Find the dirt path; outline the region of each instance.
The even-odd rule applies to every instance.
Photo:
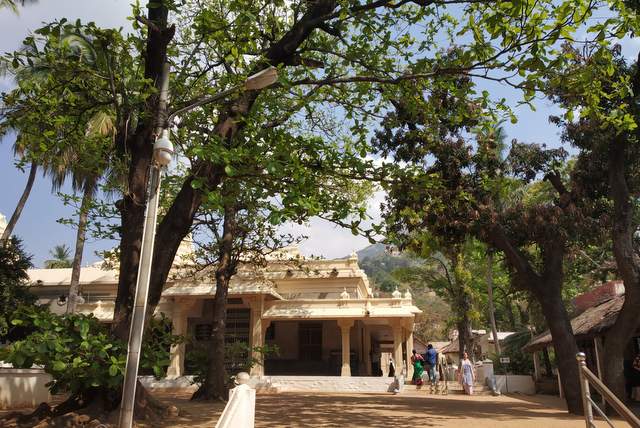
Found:
[[[418,426],[423,427],[462,427],[467,426],[471,428],[507,427],[526,428],[524,427],[551,428],[585,427],[584,420],[567,414],[559,398],[550,396],[503,396],[499,397],[451,395],[445,396],[428,396],[423,392],[409,391],[397,396],[385,394],[306,394],[284,393],[276,395],[258,395],[256,407],[256,428],[301,427],[350,427],[385,428]],[[618,422],[618,426],[625,426],[624,422]],[[598,427],[607,425],[597,423]]]
[[[496,397],[488,396],[467,396],[461,395],[433,396],[410,390],[399,395],[381,394],[332,394],[284,393],[271,395],[259,394],[256,401],[256,428],[308,427],[373,428],[417,427],[474,428],[504,427],[527,428],[584,428],[584,420],[567,414],[562,401],[557,397],[540,395],[534,396],[517,395]],[[224,407],[224,403],[190,401],[191,391],[176,393],[160,392],[156,390],[152,394],[168,404],[173,404],[181,410],[180,416],[167,417],[160,421],[136,424],[141,428],[213,428]],[[623,421],[616,421],[617,428],[627,426]],[[606,427],[604,423],[598,422],[596,427]]]
[[[224,408],[225,403],[221,402],[213,402],[189,401],[193,391],[186,391],[179,393],[169,393],[156,390],[153,393],[154,397],[158,398],[165,403],[176,406],[180,411],[180,415],[168,417],[159,422],[150,423],[142,423],[138,422],[136,426],[142,428],[166,428],[170,427],[181,428],[214,428],[217,421]]]

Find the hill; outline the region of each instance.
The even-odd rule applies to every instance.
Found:
[[[396,287],[402,291],[410,289],[409,285],[395,278],[393,274],[395,270],[419,265],[421,261],[401,253],[392,253],[387,250],[385,245],[378,243],[367,247],[357,252],[360,266],[365,272],[375,293],[379,293],[380,297],[388,296]],[[428,289],[423,288],[419,290],[411,289],[414,304],[424,312],[416,318],[415,333],[421,338],[429,340],[446,340],[446,332],[448,323],[452,315],[449,305]]]
[[[417,262],[407,256],[402,254],[392,254],[387,251],[384,244],[377,243],[369,246],[357,252],[360,266],[368,276],[371,284],[375,291],[383,293],[391,293],[396,287],[401,290],[406,289],[406,286],[392,276],[393,271],[397,269],[409,267]]]

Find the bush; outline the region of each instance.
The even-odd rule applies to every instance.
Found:
[[[25,338],[12,343],[0,351],[0,358],[18,368],[29,368],[34,365],[43,367],[44,371],[52,376],[53,380],[48,386],[53,394],[64,391],[76,396],[83,397],[87,391],[98,389],[119,390],[123,381],[127,349],[126,344],[112,337],[107,327],[91,315],[74,314],[56,315],[45,309],[23,306],[13,314],[12,325],[30,328],[32,332]],[[141,367],[151,369],[155,375],[163,375],[169,363],[169,346],[181,339],[170,335],[170,327],[167,327],[168,319],[164,318],[150,322],[150,329],[145,339],[141,361]]]
[[[524,345],[530,340],[531,335],[528,330],[513,334],[502,341],[502,355],[498,356],[494,355],[490,357],[494,363],[494,372],[497,374],[504,374],[506,370],[509,374],[524,375],[529,375],[533,373],[533,362],[532,355],[521,350]],[[509,357],[510,363],[506,364],[500,363],[499,357]]]
[[[28,278],[27,269],[32,267],[31,259],[23,250],[21,241],[16,238],[12,238],[4,245],[0,245],[0,341],[9,340],[14,340],[20,337],[27,333],[23,329],[12,327],[10,322],[15,309],[22,305],[35,305],[37,298],[28,291]]]
[[[275,345],[267,345],[252,348],[245,342],[234,342],[225,345],[225,359],[228,372],[229,378],[242,371],[247,372],[255,365],[260,363],[260,361],[252,357],[252,351],[262,354],[263,360],[268,356],[273,355],[278,355],[280,349]],[[209,356],[213,351],[209,343],[198,343],[193,345],[187,354],[186,359],[190,363],[191,369],[194,375],[193,384],[202,384],[206,378],[209,367]]]
[[[140,373],[151,373],[158,379],[164,377],[167,369],[170,364],[170,350],[172,346],[184,342],[184,336],[171,335],[172,327],[171,320],[161,313],[160,316],[156,316],[149,320],[148,326],[143,341],[143,352],[140,364]]]

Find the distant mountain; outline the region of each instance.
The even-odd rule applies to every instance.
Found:
[[[360,267],[364,270],[368,277],[374,292],[379,292],[381,297],[388,297],[396,287],[401,291],[411,288],[408,284],[401,282],[392,275],[395,270],[420,265],[420,261],[398,252],[388,252],[384,244],[373,244],[357,252]],[[421,288],[417,290],[412,289],[413,301],[423,312],[416,320],[415,333],[421,337],[431,340],[446,339],[447,320],[451,318],[450,306],[428,289]]]
[[[373,257],[381,255],[386,252],[386,245],[379,243],[375,243],[377,244],[370,245],[356,252],[360,261],[368,257]]]
[[[392,274],[394,270],[407,267],[415,263],[412,259],[402,254],[388,252],[384,244],[377,243],[369,246],[357,252],[360,266],[368,276],[372,286],[377,290],[388,293],[393,291],[396,287],[401,290],[405,288],[402,283],[395,278]]]

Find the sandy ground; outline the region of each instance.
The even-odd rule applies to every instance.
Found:
[[[256,428],[307,427],[376,428],[417,427],[474,428],[505,427],[528,428],[581,428],[585,426],[584,419],[567,415],[563,401],[559,397],[540,395],[533,396],[517,395],[495,397],[486,395],[469,396],[461,395],[435,396],[406,389],[401,395],[381,394],[312,394],[300,393],[258,394],[256,402]],[[223,408],[222,403],[205,403],[188,401],[189,394],[177,394],[155,393],[157,397],[180,408],[184,415],[167,419],[156,427],[196,428],[213,427]],[[616,421],[616,427],[629,426],[622,421]],[[609,426],[602,422],[596,422],[597,427]]]
[[[541,395],[534,396],[516,395],[494,397],[486,395],[467,396],[461,395],[435,396],[406,389],[401,395],[381,394],[312,394],[302,393],[258,394],[256,405],[256,428],[306,427],[377,428],[412,427],[467,427],[471,428],[516,427],[554,428],[585,427],[584,420],[567,414],[562,400],[557,397]],[[145,428],[165,427],[184,428],[213,428],[224,407],[224,403],[194,402],[189,400],[190,392],[172,393],[154,391],[154,396],[179,408],[181,412],[180,416],[168,417],[159,422],[136,424]],[[629,426],[622,421],[615,421],[617,427]],[[596,422],[597,427],[608,426],[603,422]]]
[[[297,427],[357,427],[380,428],[405,427],[461,427],[480,428],[489,427],[546,428],[585,427],[584,420],[567,414],[562,402],[558,397],[546,396],[466,396],[462,395],[428,396],[423,392],[408,391],[396,396],[385,394],[315,394],[311,395],[288,393],[273,395],[258,395],[256,407],[256,428]],[[624,422],[620,421],[617,426],[627,426]],[[608,426],[601,421],[597,426]]]

